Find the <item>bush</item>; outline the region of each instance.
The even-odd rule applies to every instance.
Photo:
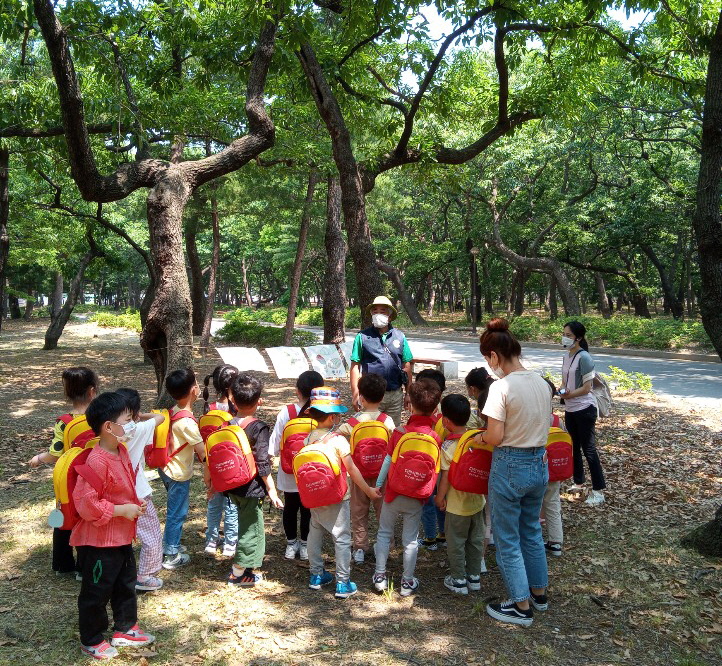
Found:
[[[637,372],[627,372],[616,366],[610,365],[611,374],[602,374],[613,392],[622,394],[629,393],[651,393],[653,392],[651,375]]]
[[[142,330],[140,319],[140,314],[137,310],[128,309],[125,313],[117,314],[109,312],[98,312],[88,319],[93,321],[102,327],[113,327],[130,329],[140,333]]]
[[[239,315],[228,320],[226,324],[216,333],[216,338],[222,341],[261,348],[283,346],[284,329],[260,324],[255,322],[245,321]],[[319,343],[318,336],[314,333],[306,331],[294,330],[292,339],[291,346],[307,346]]]

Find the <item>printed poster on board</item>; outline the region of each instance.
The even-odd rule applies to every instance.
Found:
[[[313,369],[320,373],[324,379],[337,378],[342,378],[346,377],[346,369],[336,346],[332,344],[326,345],[317,345],[306,347],[304,349],[311,363]]]
[[[258,349],[253,348],[233,347],[217,347],[216,349],[224,363],[233,365],[241,371],[256,371],[266,373],[270,372],[267,365]]]
[[[301,348],[297,347],[276,347],[274,348],[267,348],[266,351],[270,358],[277,376],[279,379],[290,378],[295,379],[303,372],[309,369],[307,360]]]

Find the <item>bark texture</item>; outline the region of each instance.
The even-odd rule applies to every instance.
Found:
[[[9,149],[0,146],[0,331],[4,322],[6,295],[5,289],[6,281],[6,270],[10,244],[8,232],[9,208]]]
[[[425,326],[428,323],[420,313],[417,307],[414,299],[405,287],[400,271],[396,267],[377,259],[377,267],[386,274],[394,285],[399,295],[399,299],[411,322],[415,325]]]
[[[214,191],[211,197],[211,214],[213,241],[212,257],[209,272],[208,292],[205,307],[203,323],[201,335],[200,346],[203,354],[207,353],[210,341],[212,320],[214,312],[214,306],[218,281],[218,275],[220,260],[220,229],[219,224],[218,201]]]
[[[199,336],[202,332],[205,310],[205,293],[203,281],[203,272],[197,248],[197,242],[198,222],[197,215],[195,212],[187,221],[185,232],[185,248],[190,276],[189,286],[190,290],[192,307],[192,335]]]
[[[327,258],[327,266],[324,279],[323,314],[324,327],[323,342],[328,344],[345,342],[346,277],[345,268],[347,250],[342,230],[341,219],[341,192],[338,176],[330,174],[327,179],[327,205],[325,243]]]

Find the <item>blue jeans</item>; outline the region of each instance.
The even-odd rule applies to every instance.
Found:
[[[489,497],[491,508],[492,524],[496,549],[496,560],[512,602],[520,602],[529,599],[529,588],[546,588],[548,584],[547,562],[539,516],[548,479],[548,470],[543,447],[528,449],[501,447],[494,450],[489,480]]]
[[[437,508],[435,504],[435,492],[428,499],[423,506],[421,519],[424,531],[425,538],[430,540],[437,538],[439,533],[444,533],[445,519],[445,513]]]
[[[163,540],[163,555],[176,555],[179,551],[183,525],[187,515],[189,507],[190,479],[185,481],[174,481],[159,468],[159,476],[167,491],[167,512]]]
[[[208,502],[207,517],[206,544],[218,542],[221,518],[225,513],[224,522],[224,543],[227,545],[235,546],[238,538],[238,508],[229,498],[220,493],[215,493]]]

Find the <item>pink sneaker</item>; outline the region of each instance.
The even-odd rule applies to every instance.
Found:
[[[149,645],[155,641],[155,637],[142,631],[137,624],[125,632],[118,632],[116,631],[111,639],[111,645],[116,647],[123,646],[134,646]]]
[[[95,659],[102,660],[110,659],[115,657],[119,654],[117,649],[109,644],[106,640],[94,646],[88,646],[81,644],[81,651],[82,653]]]

